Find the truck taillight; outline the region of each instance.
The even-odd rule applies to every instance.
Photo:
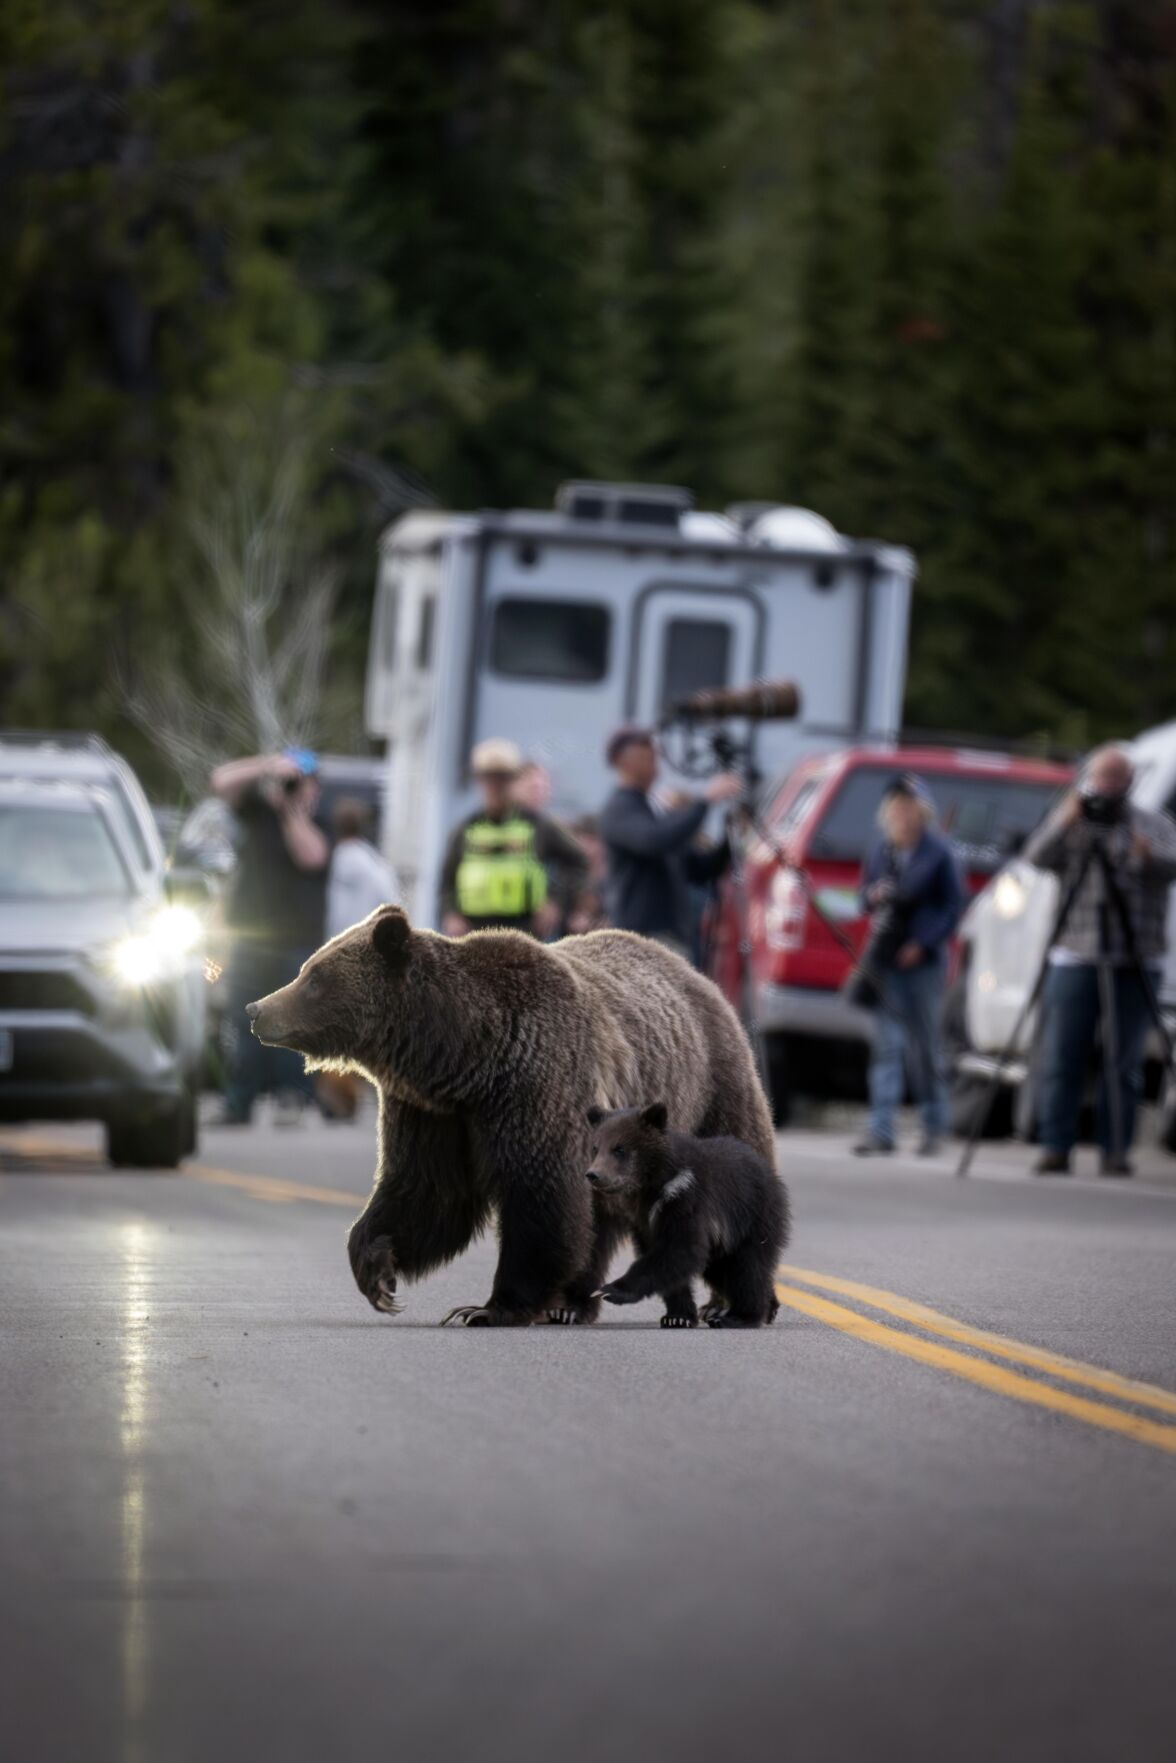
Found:
[[[794,950],[803,946],[804,926],[807,908],[807,895],[797,871],[787,868],[780,868],[775,872],[770,885],[764,916],[764,932],[767,945],[775,950]]]

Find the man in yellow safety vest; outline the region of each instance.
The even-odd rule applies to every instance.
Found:
[[[556,822],[512,800],[512,787],[524,762],[518,748],[510,741],[489,738],[475,747],[470,764],[481,798],[481,806],[453,830],[442,867],[440,890],[443,933],[457,937],[472,929],[515,928],[544,939],[560,930],[567,911],[587,876],[587,860],[582,848]]]

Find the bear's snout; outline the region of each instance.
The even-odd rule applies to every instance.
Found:
[[[593,1168],[590,1168],[585,1172],[587,1181],[591,1183],[595,1183],[599,1180],[597,1171]]]
[[[280,1004],[275,1008],[275,994],[247,1004],[244,1008],[249,1019],[252,1035],[267,1045],[279,1045],[283,1042],[286,1025],[283,1019],[283,1012]]]

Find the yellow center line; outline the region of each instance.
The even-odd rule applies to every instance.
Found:
[[[1053,1387],[931,1341],[910,1335],[797,1287],[778,1282],[776,1289],[781,1303],[861,1341],[946,1372],[989,1391],[1053,1412],[1176,1455],[1176,1427],[1121,1411]]]
[[[235,1188],[257,1199],[280,1203],[303,1200],[324,1204],[343,1206],[352,1211],[357,1207],[366,1204],[367,1196],[258,1174],[251,1174],[204,1165],[188,1164],[180,1170],[183,1175],[215,1185]]]
[[[1072,1383],[1117,1399],[1176,1415],[1176,1393],[1155,1385],[1130,1378],[972,1326],[900,1295],[841,1277],[784,1264],[779,1271],[791,1279],[846,1296],[951,1340],[977,1348],[993,1356],[1040,1371],[1062,1381]]]

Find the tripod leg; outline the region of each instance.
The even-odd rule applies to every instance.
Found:
[[[1115,974],[1106,955],[1105,949],[1098,963],[1098,985],[1103,1074],[1103,1103],[1108,1129],[1106,1155],[1113,1164],[1125,1155],[1122,1088],[1120,1066],[1119,1027],[1115,993]]]
[[[1015,1054],[1025,1028],[1041,996],[1047,975],[1049,954],[1064,929],[1092,859],[1093,852],[1088,850],[1058,910],[1032,987],[1005,1045],[998,1057],[987,1087],[977,1110],[956,1171],[956,1178],[967,1178],[980,1136],[987,1121],[1003,1071]]]
[[[1105,851],[1099,851],[1106,891],[1120,924],[1132,968],[1142,990],[1148,1013],[1155,1028],[1163,1050],[1164,1072],[1161,1082],[1161,1098],[1170,1090],[1176,1068],[1176,1047],[1162,1011],[1153,975],[1140,956],[1134,923],[1113,868]]]

